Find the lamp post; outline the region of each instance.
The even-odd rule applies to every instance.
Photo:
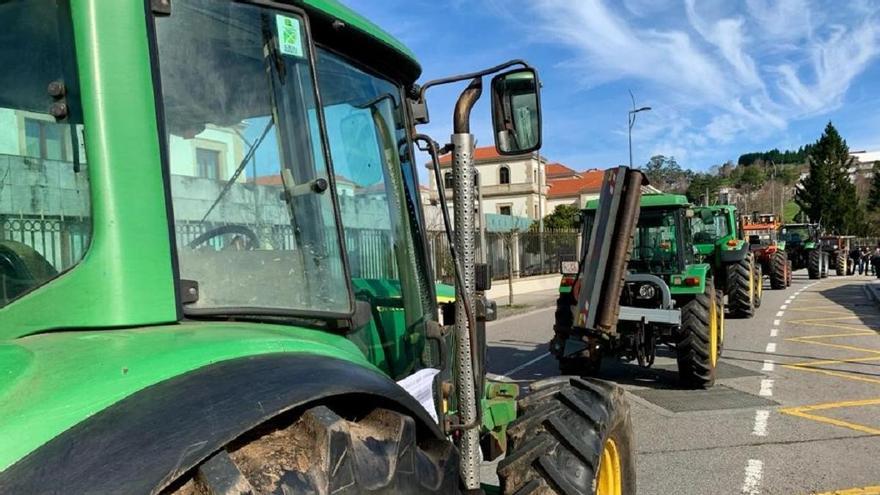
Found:
[[[628,111],[628,126],[629,148],[629,165],[631,169],[633,167],[632,148],[632,131],[635,121],[637,113],[645,111],[650,111],[652,108],[647,106],[636,109],[633,93],[629,91],[631,97],[632,103],[632,110]]]

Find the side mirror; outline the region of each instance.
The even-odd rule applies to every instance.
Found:
[[[514,155],[528,153],[539,149],[541,145],[540,85],[536,71],[531,68],[522,68],[503,73],[494,77],[491,82],[492,96],[492,115],[496,149],[500,155]]]

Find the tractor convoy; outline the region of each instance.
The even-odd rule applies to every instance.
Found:
[[[792,270],[812,266],[809,261],[833,259],[834,263],[823,261],[821,267],[834,266],[840,275],[848,273],[849,236],[826,236],[807,243],[801,242],[800,228],[779,224],[773,215],[738,215],[735,205],[696,206],[689,203],[686,197],[672,194],[639,194],[646,181],[636,171],[616,172],[619,176],[613,181],[623,198],[613,203],[617,216],[604,217],[596,210],[613,196],[604,191],[600,199],[589,201],[581,212],[582,246],[578,261],[562,262],[562,274],[550,351],[558,360],[560,372],[566,374],[598,375],[604,357],[619,357],[649,368],[654,362],[658,345],[667,345],[676,356],[680,381],[687,387],[706,389],[715,383],[717,361],[723,350],[726,314],[735,318],[752,318],[761,304],[764,277],[768,278],[771,290],[784,290],[792,284]],[[619,305],[616,325],[600,325],[587,308],[596,308],[593,292],[597,282],[587,275],[595,272],[595,265],[605,263],[626,265],[625,274],[618,287],[606,288],[604,297],[616,297]],[[615,243],[616,258],[593,236],[610,229]],[[788,258],[792,251],[797,259],[794,263]],[[809,253],[803,254],[793,249],[808,249]],[[817,229],[807,229],[812,237]]]
[[[485,323],[494,318],[489,268],[477,262],[473,110],[486,89],[496,150],[501,156],[537,153],[541,146],[540,83],[536,69],[519,59],[481,70],[418,83],[422,68],[408,48],[374,24],[334,0],[271,1],[267,0],[2,0],[0,7],[0,153],[17,186],[0,190],[3,202],[40,212],[26,221],[35,234],[0,238],[0,493],[293,494],[553,493],[618,495],[636,493],[631,415],[621,387],[593,378],[604,356],[621,356],[651,367],[659,344],[674,347],[681,379],[690,387],[712,387],[723,346],[725,314],[750,318],[760,304],[763,272],[778,289],[780,253],[799,266],[846,267],[844,238],[820,239],[812,230],[794,243],[800,227],[782,226],[783,243],[747,243],[732,206],[694,207],[681,195],[644,193],[642,172],[624,167],[607,170],[601,196],[584,209],[580,261],[566,264],[551,348],[565,375],[527,384],[489,380]],[[416,148],[430,155],[454,272],[454,288],[435,286],[419,192]],[[439,143],[417,129],[429,122],[428,97],[434,87],[452,84],[463,86],[454,107],[440,110],[453,116],[451,134]],[[494,488],[482,476],[481,461],[501,458]],[[451,154],[450,213],[439,158]]]

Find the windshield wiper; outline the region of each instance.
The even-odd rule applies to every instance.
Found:
[[[220,193],[200,221],[200,224],[204,222],[216,206],[223,198],[237,180],[255,153],[256,150],[263,141],[274,124],[273,118],[270,118],[260,136],[250,147],[233,174],[227,181]]]

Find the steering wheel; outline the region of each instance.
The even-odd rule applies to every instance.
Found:
[[[198,236],[189,243],[187,247],[194,249],[215,237],[228,234],[237,234],[245,236],[248,242],[242,247],[247,250],[251,250],[256,249],[259,245],[259,240],[256,234],[248,227],[241,225],[225,225],[210,230]]]

